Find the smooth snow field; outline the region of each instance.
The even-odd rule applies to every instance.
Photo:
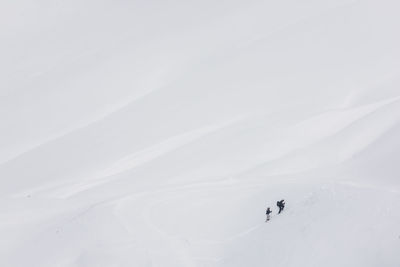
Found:
[[[77,0],[61,1],[39,0],[4,1],[0,2],[0,267],[381,267],[400,267],[400,2],[395,0],[290,0],[282,1],[260,0],[165,0]],[[284,198],[287,206],[278,216],[276,202]],[[270,222],[265,222],[267,206],[273,210]]]

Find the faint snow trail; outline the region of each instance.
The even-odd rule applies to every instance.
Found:
[[[187,132],[171,137],[159,143],[146,148],[122,159],[116,162],[109,167],[94,174],[85,181],[71,184],[73,185],[62,185],[57,188],[46,189],[47,193],[53,197],[60,198],[67,198],[81,192],[109,182],[115,179],[117,175],[140,166],[179,148],[215,132],[239,122],[246,118],[246,116],[240,116],[222,123],[218,123],[210,125]]]

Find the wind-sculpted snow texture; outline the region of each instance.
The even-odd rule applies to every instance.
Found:
[[[0,267],[130,267],[134,266],[185,267],[311,267],[400,267],[400,30],[399,1],[389,0],[222,1],[217,0],[187,1],[143,1],[79,0],[63,1],[20,0],[0,2]],[[287,204],[282,214],[277,215],[276,201],[284,198]],[[271,220],[265,224],[265,210],[269,205],[273,210]]]

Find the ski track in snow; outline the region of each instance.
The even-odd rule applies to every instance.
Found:
[[[247,238],[251,238],[252,234],[259,234],[268,227],[274,227],[278,222],[300,214],[296,209],[304,210],[304,202],[289,202],[287,209],[279,217],[274,214],[270,222],[264,223],[262,210],[260,210],[261,216],[254,216],[260,219],[255,225],[250,225],[241,229],[236,229],[228,234],[212,239],[197,238],[180,233],[173,233],[163,227],[163,216],[172,211],[165,206],[177,203],[182,203],[181,199],[190,200],[190,205],[195,209],[196,204],[214,195],[213,191],[219,194],[231,194],[231,191],[238,192],[249,189],[255,193],[264,191],[272,185],[267,180],[263,184],[259,182],[250,183],[246,181],[237,181],[228,180],[218,182],[200,183],[178,186],[171,186],[164,189],[147,191],[130,194],[93,205],[85,211],[74,216],[73,220],[82,217],[90,217],[93,210],[112,205],[113,214],[132,238],[141,240],[140,244],[160,257],[158,264],[162,262],[179,264],[177,266],[198,266],[200,262],[205,261],[219,265],[226,255],[220,254],[213,258],[201,258],[202,250],[210,246],[214,246],[221,249],[226,246]],[[306,205],[315,205],[320,208],[320,190],[328,192],[335,198],[339,189],[351,187],[356,195],[359,190],[377,191],[376,187],[356,183],[344,182],[322,184],[317,187],[311,186],[312,190],[310,195],[305,194]],[[161,244],[162,254],[157,254],[156,244]],[[201,198],[189,199],[188,195],[196,196],[208,193]],[[393,194],[392,190],[385,190],[384,194]],[[152,253],[149,257],[155,257]],[[170,253],[163,253],[170,250]],[[310,225],[306,227],[312,229]],[[222,225],[214,225],[220,227]]]

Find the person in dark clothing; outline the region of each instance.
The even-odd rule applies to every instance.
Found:
[[[279,210],[278,214],[280,214],[283,210],[285,206],[285,204],[284,200],[279,201],[277,203],[277,207],[278,205]]]
[[[266,217],[267,215],[266,222],[270,220],[270,214],[273,212],[269,209],[271,208],[269,206],[266,211]]]

